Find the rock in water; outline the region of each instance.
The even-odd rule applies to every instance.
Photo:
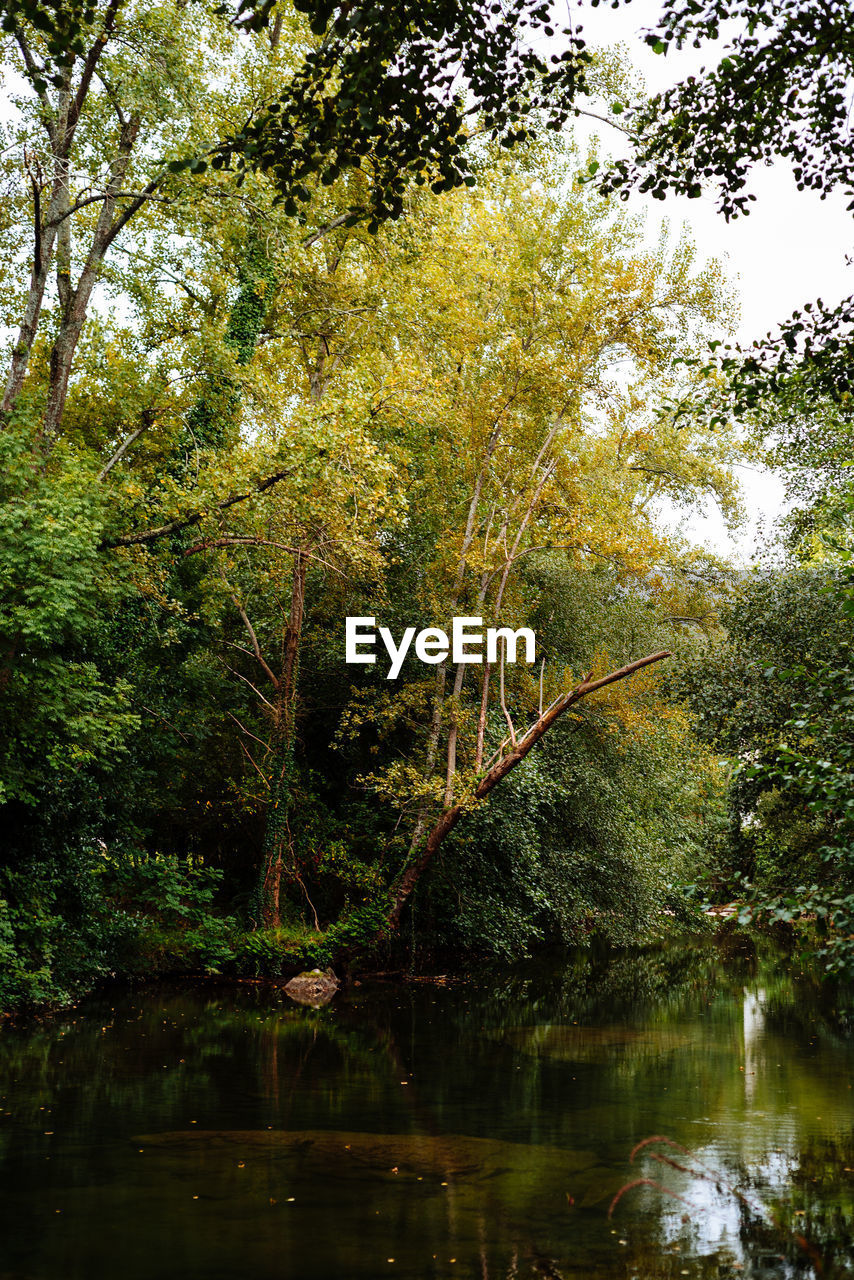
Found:
[[[285,985],[284,990],[294,1001],[315,1008],[319,1008],[329,1003],[339,987],[339,982],[332,969],[324,970],[314,969],[295,976]]]

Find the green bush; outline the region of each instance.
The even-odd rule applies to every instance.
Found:
[[[587,945],[597,938],[614,945],[629,945],[658,936],[664,927],[683,923],[694,914],[676,887],[702,866],[704,827],[698,815],[704,798],[706,814],[716,813],[724,797],[709,793],[710,777],[700,761],[692,762],[690,738],[680,739],[653,723],[631,741],[603,731],[593,720],[559,726],[481,809],[465,818],[416,904],[418,934],[432,933],[440,945],[512,959],[528,954],[538,945]]]
[[[66,845],[52,858],[29,858],[0,871],[0,1010],[10,1011],[42,1005],[67,1003],[89,988],[96,980],[115,971],[118,957],[127,950],[134,930],[133,921],[103,894],[103,856],[82,845]]]
[[[312,959],[312,940],[319,936],[300,923],[276,929],[271,929],[242,933],[235,944],[234,969],[239,974],[260,977],[280,977],[287,971],[309,967],[314,963]]]
[[[234,917],[218,914],[214,899],[221,886],[223,872],[191,858],[154,854],[141,857],[112,859],[106,864],[105,887],[110,900],[118,904],[134,924],[136,932],[130,953],[125,956],[123,967],[132,972],[161,972],[183,970],[217,973],[234,961],[238,924]]]

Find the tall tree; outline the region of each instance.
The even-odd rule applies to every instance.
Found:
[[[482,197],[446,198],[440,216],[428,215],[421,241],[399,265],[388,303],[391,366],[382,380],[398,392],[384,397],[378,425],[393,440],[412,440],[410,502],[422,533],[423,568],[405,622],[446,628],[452,615],[480,616],[488,627],[524,623],[523,569],[531,555],[557,548],[572,557],[603,556],[638,565],[669,556],[651,514],[656,497],[666,494],[686,503],[705,486],[731,501],[724,460],[733,443],[710,442],[704,433],[653,431],[646,401],[653,385],[668,384],[671,358],[699,347],[698,323],[716,316],[722,299],[715,268],[694,279],[687,244],[657,257],[638,248],[628,223],[608,221],[604,206],[557,193],[574,158],[550,159],[541,148],[517,166],[497,164]],[[383,793],[403,804],[411,826],[406,868],[399,880],[389,920],[396,923],[414,883],[468,807],[487,796],[563,713],[585,696],[647,665],[635,655],[609,675],[569,684],[545,680],[548,708],[538,681],[511,676],[497,655],[480,666],[437,661],[421,746],[422,764],[396,762],[373,780]],[[412,719],[411,695],[400,698],[400,716]],[[534,720],[517,734],[512,715]]]
[[[337,222],[368,216],[373,229],[384,218],[401,216],[407,183],[430,181],[438,191],[474,181],[469,135],[484,132],[510,146],[547,122],[559,128],[567,120],[575,95],[584,92],[585,51],[571,31],[565,31],[564,50],[548,63],[533,47],[538,35],[554,35],[548,6],[517,0],[498,15],[488,3],[461,7],[443,0],[417,5],[301,4],[301,21],[268,3],[259,6],[149,5],[120,0],[58,8],[41,0],[7,0],[1,23],[16,51],[15,67],[33,95],[30,107],[47,145],[18,143],[31,199],[32,244],[30,277],[1,406],[7,413],[21,392],[39,326],[49,278],[54,272],[59,305],[59,327],[52,343],[43,435],[48,446],[59,430],[73,358],[107,252],[146,202],[164,198],[171,173],[235,166],[269,173],[291,215],[311,199],[317,181],[328,185],[350,168],[367,175],[363,198],[338,212]],[[286,23],[292,59],[279,62],[276,82],[259,85],[242,128],[226,109],[224,135],[212,136],[187,126],[204,78],[199,57],[198,28],[219,45],[220,57],[234,58],[228,35],[235,28],[266,30],[275,51]],[[82,210],[97,212],[92,226],[75,217]]]

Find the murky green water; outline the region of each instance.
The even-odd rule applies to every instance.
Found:
[[[854,1047],[842,1034],[838,1015],[808,982],[794,980],[779,961],[724,960],[714,952],[673,951],[496,973],[449,986],[366,983],[341,994],[322,1012],[300,1009],[269,988],[210,986],[188,992],[153,990],[91,1001],[60,1022],[0,1034],[0,1280],[178,1280],[296,1280],[449,1277],[491,1280],[531,1277],[854,1277]]]

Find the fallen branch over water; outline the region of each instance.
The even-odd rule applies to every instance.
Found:
[[[630,677],[638,671],[670,656],[670,651],[660,651],[634,661],[597,679],[589,672],[577,687],[559,696],[520,737],[515,739],[509,752],[500,756],[479,781],[474,792],[474,799],[484,799],[527,755],[536,744],[571,706],[603,687]],[[397,928],[406,902],[418,881],[435,856],[443,842],[460,820],[468,807],[462,802],[446,808],[433,826],[419,855],[403,872],[393,892],[392,903],[387,916],[387,924],[392,930]]]

